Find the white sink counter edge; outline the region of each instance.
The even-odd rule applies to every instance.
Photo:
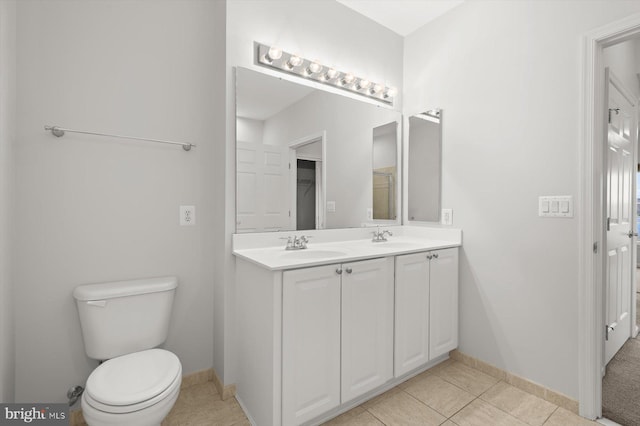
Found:
[[[462,242],[462,233],[460,229],[444,227],[404,226],[385,226],[380,228],[391,230],[394,234],[385,242],[372,243],[371,238],[372,228],[355,228],[335,230],[294,231],[248,234],[234,234],[233,239],[233,254],[248,261],[270,270],[279,270],[346,262],[371,258],[384,257],[461,246]],[[303,250],[285,250],[286,241],[280,238],[305,235],[311,237],[308,248]]]

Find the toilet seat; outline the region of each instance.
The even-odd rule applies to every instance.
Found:
[[[92,372],[87,381],[85,396],[86,402],[96,409],[108,413],[128,413],[141,410],[156,404],[174,393],[180,387],[182,370],[180,362],[176,355],[168,351],[160,349],[152,349],[129,354],[106,361]]]

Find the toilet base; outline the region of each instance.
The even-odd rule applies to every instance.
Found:
[[[138,411],[127,413],[110,413],[96,409],[86,400],[86,391],[82,397],[81,404],[83,416],[86,422],[90,426],[119,426],[123,425],[132,426],[159,426],[164,419],[169,413],[178,398],[180,390],[179,384],[166,398],[151,406]]]

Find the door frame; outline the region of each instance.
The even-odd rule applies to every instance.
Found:
[[[584,35],[582,39],[581,111],[580,118],[579,181],[580,188],[578,205],[582,214],[578,215],[579,269],[579,321],[578,326],[579,360],[579,411],[581,416],[594,419],[602,416],[602,367],[604,342],[604,327],[603,296],[605,267],[604,245],[606,241],[603,210],[603,193],[605,182],[604,155],[605,110],[608,100],[604,98],[604,81],[603,48],[640,36],[640,14],[635,14],[599,28]]]
[[[296,207],[297,209],[296,198],[297,158],[311,159],[307,157],[298,157],[296,150],[305,145],[319,141],[321,145],[321,167],[316,176],[320,175],[320,179],[316,179],[316,213],[316,229],[326,229],[326,139],[326,131],[317,132],[300,138],[288,143],[289,153],[290,182],[289,187],[290,195],[290,228],[296,230]],[[320,186],[320,191],[317,190]]]

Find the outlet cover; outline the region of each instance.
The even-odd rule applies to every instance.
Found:
[[[452,216],[452,209],[442,209],[441,218],[441,224],[446,225],[452,225],[453,221]]]
[[[373,218],[373,209],[371,208],[367,208],[367,214],[366,212],[367,220],[372,220]]]
[[[327,212],[335,212],[336,210],[336,202],[334,201],[327,201],[327,205],[326,208]]]
[[[196,221],[195,210],[195,206],[191,205],[181,205],[179,211],[180,211],[179,222],[181,226],[190,226],[195,225]]]

